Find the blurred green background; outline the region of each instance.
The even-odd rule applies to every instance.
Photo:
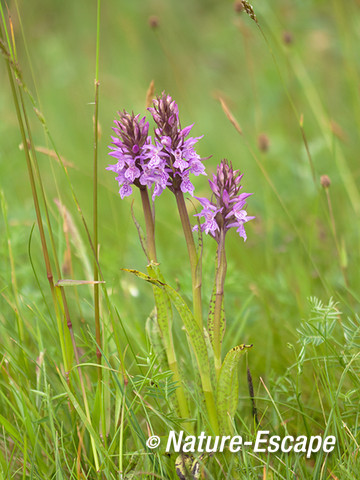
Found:
[[[316,295],[326,303],[332,295],[345,313],[359,310],[355,303],[359,290],[359,128],[360,120],[359,97],[359,1],[252,0],[260,27],[244,13],[237,12],[232,1],[119,0],[103,2],[101,7],[99,120],[102,132],[99,155],[100,263],[111,299],[118,307],[130,336],[137,345],[145,345],[144,322],[153,304],[151,289],[120,270],[125,267],[145,270],[145,261],[130,214],[132,199],[137,218],[142,222],[140,200],[137,195],[122,201],[112,173],[104,170],[111,160],[108,154],[112,124],[118,110],[125,109],[145,114],[146,92],[152,79],[158,94],[165,90],[178,102],[183,127],[194,122],[193,135],[205,135],[198,145],[198,154],[212,157],[206,162],[209,177],[221,158],[227,158],[244,173],[243,190],[255,193],[249,200],[248,213],[257,217],[247,225],[248,241],[244,244],[234,231],[227,238],[228,274],[226,288],[226,306],[228,330],[224,350],[243,342],[256,344],[250,362],[255,373],[265,375],[274,370],[281,373],[289,362],[288,342],[296,342],[295,330],[308,314],[307,296]],[[14,2],[8,4],[12,17],[20,65],[29,88],[34,95],[39,95],[39,104],[60,154],[73,165],[67,170],[89,226],[92,221],[93,116],[96,30],[96,2],[50,1],[19,1],[25,44]],[[0,182],[7,204],[20,291],[32,311],[44,308],[32,274],[28,253],[28,240],[35,217],[14,107],[3,61],[0,71]],[[159,256],[165,278],[188,296],[192,293],[185,245],[171,192],[165,192],[156,202],[156,224]],[[71,192],[62,170],[55,160],[39,152],[39,160],[48,199],[60,197],[72,215],[85,243],[86,236],[72,199]],[[330,222],[325,194],[319,185],[322,173],[331,177],[330,193],[339,243],[351,293],[345,287]],[[212,286],[215,245],[211,238],[206,238],[204,246],[204,311]],[[1,222],[1,280],[6,289],[11,281],[4,227]],[[35,229],[32,245],[33,262],[45,289],[46,283],[38,233]],[[91,298],[87,287],[79,288],[85,321],[93,331]],[[35,113],[31,119],[35,145],[50,148]],[[241,137],[227,119],[218,100],[219,94],[223,97],[243,130]],[[57,226],[60,259],[65,251],[61,218],[54,203],[51,211]],[[315,185],[299,124],[301,114],[316,176]],[[197,196],[209,195],[207,178],[194,179]],[[73,248],[75,276],[84,279],[84,267]],[[13,313],[2,297],[0,303],[3,320]],[[266,135],[265,148],[259,145],[259,135]]]

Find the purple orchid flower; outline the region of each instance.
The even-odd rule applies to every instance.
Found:
[[[223,159],[217,169],[217,174],[213,176],[213,181],[209,181],[210,186],[213,193],[211,201],[205,198],[197,198],[203,207],[202,211],[194,216],[200,217],[204,217],[205,222],[201,224],[201,231],[209,234],[219,243],[222,231],[224,235],[230,228],[235,227],[240,236],[246,241],[247,237],[245,231],[244,224],[256,217],[248,216],[247,212],[244,208],[246,204],[246,199],[253,194],[245,193],[239,193],[242,188],[240,182],[243,176],[238,170],[233,170],[232,164]],[[198,230],[197,224],[192,230]]]
[[[188,137],[193,125],[188,126],[182,129],[180,123],[178,106],[170,96],[163,93],[161,97],[157,97],[153,102],[153,106],[148,109],[152,115],[156,124],[155,133],[155,143],[162,146],[162,150],[160,154],[165,161],[165,171],[168,175],[167,187],[172,191],[180,190],[184,193],[187,192],[193,195],[194,187],[189,178],[190,173],[196,176],[201,175],[206,175],[203,160],[195,151],[194,146],[201,137]]]

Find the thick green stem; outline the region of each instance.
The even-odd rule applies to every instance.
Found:
[[[202,278],[201,263],[198,255],[196,249],[188,214],[185,203],[184,196],[181,190],[176,190],[175,193],[176,201],[185,237],[187,246],[191,269],[194,317],[201,330],[203,329],[202,308],[201,290],[202,282]]]
[[[217,378],[219,377],[221,366],[221,351],[223,319],[224,284],[226,275],[227,265],[225,249],[225,233],[222,229],[220,235],[220,240],[218,245],[217,254],[216,279],[215,281],[216,285],[216,292],[214,312],[214,327],[213,338],[215,367]]]
[[[180,413],[183,418],[188,418],[190,415],[185,394],[183,389],[174,346],[171,325],[171,320],[170,315],[167,315],[167,325],[165,330],[160,328],[162,330],[163,338],[163,342],[169,367],[173,373],[173,380],[179,384],[179,388],[176,389],[176,394],[179,407]],[[140,192],[145,220],[146,230],[146,243],[148,259],[150,264],[154,264],[148,270],[151,276],[155,276],[161,272],[154,266],[157,262],[155,239],[155,228],[153,214],[150,203],[148,191],[146,188],[140,188]],[[155,304],[159,301],[156,292],[157,287],[154,287],[154,292]],[[157,306],[157,311],[159,311],[158,304]]]
[[[152,210],[151,207],[147,188],[140,188],[140,191],[145,222],[146,228],[146,239],[147,253],[149,262],[153,261],[153,262],[157,263],[156,249],[155,244],[155,228]]]

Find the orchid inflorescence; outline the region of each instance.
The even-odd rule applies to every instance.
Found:
[[[166,187],[173,191],[180,188],[181,192],[193,194],[194,187],[189,178],[190,173],[196,175],[205,174],[205,169],[201,159],[194,149],[194,145],[201,137],[191,137],[187,138],[193,125],[181,129],[177,105],[170,96],[164,94],[154,101],[154,107],[149,109],[157,125],[155,129],[154,144],[148,135],[149,125],[145,117],[140,119],[140,115],[136,115],[125,112],[119,112],[120,119],[115,121],[116,126],[114,130],[117,136],[113,138],[110,155],[117,159],[117,163],[106,168],[115,172],[120,186],[121,199],[132,194],[132,186],[153,188],[153,199],[161,194]]]
[[[203,160],[197,153],[194,146],[201,137],[188,137],[193,125],[181,128],[178,106],[171,96],[164,93],[153,101],[153,107],[148,108],[156,124],[153,140],[149,134],[149,123],[138,115],[130,114],[126,111],[118,112],[119,118],[115,123],[114,131],[116,135],[112,137],[112,142],[110,155],[118,161],[115,165],[108,165],[107,169],[116,172],[120,188],[120,197],[124,198],[132,194],[134,185],[140,189],[147,188],[152,189],[152,196],[153,200],[167,188],[174,192],[178,190],[184,193],[190,193],[193,197],[194,187],[190,179],[190,175],[206,175]],[[235,227],[242,238],[246,240],[244,224],[255,217],[249,216],[244,208],[247,198],[252,194],[240,193],[242,176],[238,170],[233,170],[232,164],[223,159],[217,169],[217,173],[209,183],[212,191],[212,200],[196,197],[204,209],[196,216],[205,218],[205,222],[201,224],[201,230],[219,241],[220,232]],[[198,228],[197,224],[194,229]]]
[[[204,209],[194,216],[205,217],[205,221],[201,226],[201,230],[210,235],[219,243],[221,231],[225,233],[232,227],[236,227],[239,234],[245,241],[247,237],[245,232],[244,223],[255,218],[254,216],[248,216],[246,210],[242,209],[246,205],[246,200],[252,193],[239,193],[242,187],[240,183],[243,176],[238,170],[233,170],[232,164],[223,159],[217,169],[217,175],[213,175],[213,181],[208,180],[213,193],[211,201],[206,198],[202,198],[196,197]],[[198,230],[198,225],[195,225],[194,230]]]

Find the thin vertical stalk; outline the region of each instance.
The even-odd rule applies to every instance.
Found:
[[[214,311],[214,331],[213,329],[214,359],[217,379],[219,377],[221,366],[221,352],[222,334],[221,330],[222,316],[224,297],[224,286],[227,268],[226,254],[225,249],[225,232],[222,228],[220,235],[220,239],[217,251],[217,261],[215,283],[216,287],[216,291]]]
[[[54,285],[51,264],[44,231],[40,209],[31,162],[30,154],[29,150],[19,103],[16,89],[10,65],[10,60],[6,58],[6,66],[13,98],[21,136],[25,155],[29,178],[36,215],[37,223],[39,230],[42,249],[45,265],[46,273],[50,288],[55,308],[58,328],[59,332],[60,343],[65,370],[68,371],[69,369],[61,324],[58,311],[57,298]],[[0,26],[0,39],[3,40],[2,29]]]
[[[186,241],[190,263],[191,268],[193,301],[194,317],[202,332],[203,327],[202,310],[202,301],[201,296],[202,278],[201,263],[198,256],[195,245],[188,214],[185,203],[184,196],[181,190],[176,190],[175,195],[178,209],[184,233]]]
[[[64,366],[67,378],[67,383],[70,385],[68,374],[70,370],[70,362],[68,358],[66,346],[66,331],[63,327],[59,309],[59,305],[63,309],[77,364],[79,364],[79,360],[69,312],[65,295],[63,288],[55,287],[51,264],[44,228],[35,180],[29,146],[34,151],[30,128],[28,122],[25,108],[20,88],[18,94],[15,84],[10,64],[11,60],[11,56],[6,57],[6,65],[20,131],[25,154],[29,178],[39,231],[46,271],[54,305]],[[40,189],[43,197],[52,245],[54,252],[54,258],[57,270],[59,271],[59,267],[52,233],[50,221],[46,204],[46,200],[35,155],[33,160],[36,173],[40,183]],[[88,420],[91,421],[90,413],[87,400],[84,383],[81,370],[78,369],[82,392]],[[99,462],[94,439],[91,436],[91,441],[96,468],[99,469]],[[2,29],[0,26],[0,39],[3,40]],[[25,126],[29,136],[29,143],[26,135]],[[21,113],[20,104],[22,108],[23,117]]]
[[[28,137],[27,146],[31,150],[30,163],[35,172],[37,180],[39,184],[41,197],[42,199],[45,213],[45,217],[48,230],[55,268],[55,271],[58,278],[61,278],[61,271],[56,248],[48,207],[47,199],[43,185],[39,167],[37,160],[36,150],[35,150],[30,127],[21,89],[19,86],[18,91],[25,126]],[[64,313],[71,338],[72,321],[71,321],[64,288],[60,287],[61,298],[57,297],[60,303],[60,307]],[[35,108],[36,113],[42,124],[44,124],[44,120],[42,114]],[[14,58],[17,62],[15,40],[13,36],[13,39]],[[64,329],[65,339],[65,347],[67,347],[67,337]],[[76,348],[76,343],[72,341],[74,352]],[[71,360],[68,361],[69,365],[71,364]]]
[[[98,255],[98,164],[98,107],[99,87],[99,83],[96,79],[95,84],[95,103],[94,126],[94,152],[93,175],[93,236],[94,252],[95,256],[94,261],[94,282],[98,281],[98,264],[99,260]],[[99,366],[98,371],[98,380],[100,384],[102,379],[101,358],[101,350],[102,346],[101,341],[101,335],[99,299],[99,283],[94,283],[94,307],[95,325],[96,341],[97,345],[96,350],[97,362]]]
[[[23,116],[28,137],[28,141],[31,151],[31,155],[29,154],[31,162],[31,168],[34,169],[35,173],[37,179],[45,213],[45,217],[48,230],[55,268],[55,272],[58,278],[61,278],[61,272],[56,249],[55,242],[50,219],[45,192],[42,181],[31,132],[23,97],[20,87],[18,92],[22,109]],[[70,340],[71,338],[73,351],[75,352],[76,344],[72,332],[72,325],[66,297],[63,287],[60,287],[60,297],[56,295],[57,301],[54,300],[55,308],[57,308],[57,302],[59,302],[60,308],[65,316],[66,324],[70,334],[70,339],[66,332],[65,326],[63,333],[65,337],[65,350],[68,360],[69,369],[71,364]]]
[[[93,268],[94,288],[94,317],[96,345],[96,354],[98,367],[97,371],[98,379],[97,387],[100,400],[100,427],[102,431],[104,440],[106,437],[106,426],[105,399],[103,396],[102,373],[102,350],[103,350],[100,319],[100,308],[99,285],[97,282],[99,277],[99,258],[98,235],[98,147],[99,133],[98,129],[99,103],[99,64],[100,42],[100,0],[97,0],[97,6],[96,29],[96,48],[95,71],[95,89],[94,112],[94,139],[93,162],[93,234],[94,256]]]
[[[99,366],[98,371],[98,381],[100,385],[102,379],[101,358],[101,350],[102,346],[101,341],[100,311],[99,298],[99,284],[97,283],[99,275],[98,272],[98,262],[99,264],[98,251],[98,132],[98,123],[99,89],[99,63],[100,41],[100,0],[97,0],[97,7],[96,40],[95,82],[95,100],[94,123],[94,142],[93,177],[93,241],[95,258],[94,259],[94,311],[95,321],[96,341],[97,345],[96,350],[97,362]]]
[[[60,278],[60,269],[49,215],[45,193],[42,182],[33,142],[22,93],[20,87],[17,91],[10,67],[10,57],[8,57],[7,64],[8,72],[20,129],[27,165],[30,182],[40,236],[47,275],[50,287],[56,315],[65,369],[67,373],[70,369],[71,361],[68,346],[70,339],[66,334],[66,330],[63,326],[60,316],[59,305],[65,315],[67,324],[71,326],[71,322],[64,290],[60,288],[61,297],[58,296],[55,288],[50,258],[45,235],[38,194],[35,183],[34,170],[40,187],[40,191],[44,206],[46,220],[48,228],[55,266],[56,273]],[[27,131],[28,139],[26,136]]]

